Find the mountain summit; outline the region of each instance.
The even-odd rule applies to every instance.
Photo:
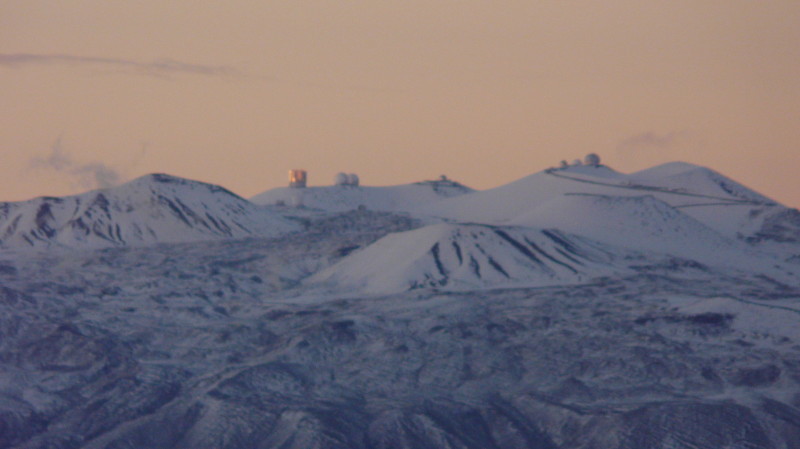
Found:
[[[562,198],[573,195],[593,195],[607,198],[649,196],[682,212],[726,237],[746,239],[757,236],[768,241],[770,233],[763,228],[770,222],[773,228],[781,227],[775,221],[782,221],[785,227],[794,228],[800,236],[800,226],[785,217],[786,207],[710,169],[678,161],[627,175],[602,165],[594,166],[581,165],[547,169],[499,187],[469,195],[444,200],[424,206],[419,212],[458,221],[470,221],[491,224],[519,222],[527,214],[529,224],[532,212],[546,203],[558,202]]]
[[[21,202],[0,203],[0,247],[36,247],[57,246],[95,248],[99,247],[189,241],[217,238],[233,238],[249,236],[272,236],[298,229],[297,225],[276,214],[257,206],[219,186],[162,174],[150,174],[116,187],[61,198],[43,197]]]

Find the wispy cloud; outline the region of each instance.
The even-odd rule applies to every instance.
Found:
[[[82,56],[56,53],[52,54],[8,53],[0,53],[0,68],[20,69],[25,67],[38,65],[87,66],[106,67],[142,75],[167,78],[171,75],[186,74],[232,78],[243,80],[290,84],[301,87],[325,90],[358,91],[382,94],[394,94],[404,92],[398,89],[376,86],[341,84],[308,81],[295,77],[280,77],[273,75],[261,75],[244,72],[233,67],[222,65],[211,65],[191,63],[170,59],[159,59],[151,61],[140,61],[118,58]]]
[[[227,66],[198,64],[168,59],[160,59],[146,62],[119,58],[96,57],[65,54],[34,54],[24,53],[8,54],[0,53],[0,66],[12,68],[19,68],[32,65],[89,65],[113,67],[134,70],[144,74],[162,76],[173,74],[194,74],[210,76],[226,76],[239,74],[236,70]]]
[[[684,131],[674,131],[662,134],[651,131],[649,131],[629,137],[619,142],[617,146],[617,152],[622,155],[637,155],[643,153],[666,153],[687,142],[691,137],[691,133]]]
[[[62,139],[60,136],[51,147],[50,153],[44,157],[35,157],[30,159],[30,167],[36,169],[44,169],[64,174],[70,177],[83,189],[109,188],[119,184],[124,179],[120,172],[116,169],[102,162],[79,163],[63,150]]]

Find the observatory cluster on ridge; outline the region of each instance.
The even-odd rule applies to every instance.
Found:
[[[579,159],[575,159],[572,163],[567,162],[566,160],[562,160],[559,168],[564,169],[568,168],[572,166],[590,166],[597,167],[601,165],[601,161],[599,156],[595,153],[590,153],[585,156],[583,160]]]
[[[563,169],[581,166],[597,167],[601,166],[601,158],[595,153],[589,153],[583,159],[577,158],[571,163],[563,159],[558,168]],[[302,169],[291,169],[289,172],[289,188],[308,188],[308,174],[306,170]],[[356,187],[360,186],[360,179],[358,175],[354,173],[339,172],[335,176],[333,182],[333,186],[352,187]],[[444,184],[450,185],[455,183],[442,174],[439,179],[431,181],[423,181],[424,183],[438,186]]]
[[[426,204],[437,202],[441,200],[475,192],[476,191],[444,175],[431,179],[406,184],[389,186],[365,186],[361,184],[359,176],[354,173],[339,172],[333,177],[332,184],[315,185],[308,182],[308,172],[303,169],[291,169],[289,173],[289,186],[272,189],[250,198],[254,203],[262,205],[273,205],[282,208],[283,213],[315,213],[320,211],[337,212],[344,212],[352,210],[369,210],[407,213]]]
[[[335,176],[334,181],[334,185],[339,186],[352,186],[356,187],[359,186],[359,178],[357,174],[352,173],[348,174],[341,172]]]
[[[303,169],[293,169],[289,171],[289,187],[294,188],[307,188],[307,171]],[[351,186],[355,187],[359,186],[360,180],[358,175],[354,173],[349,173],[340,172],[335,175],[334,180],[334,186]]]
[[[649,242],[659,242],[658,251],[681,252],[675,245],[702,235],[701,241],[686,247],[699,248],[720,240],[713,233],[750,244],[760,242],[800,242],[800,214],[707,168],[679,161],[629,174],[621,173],[601,163],[599,155],[592,153],[571,163],[564,162],[493,189],[477,191],[443,175],[433,179],[388,186],[363,186],[357,174],[340,172],[328,183],[316,186],[308,183],[308,172],[303,169],[289,170],[289,185],[268,190],[246,200],[217,187],[162,174],[149,175],[116,188],[90,192],[65,199],[38,198],[23,202],[0,203],[0,247],[41,247],[53,245],[126,245],[208,238],[239,237],[252,234],[271,235],[297,228],[296,216],[303,217],[362,210],[407,214],[426,220],[560,229],[613,244],[629,244],[631,234],[648,232],[635,245],[642,248]],[[227,195],[211,195],[218,190]],[[273,209],[258,206],[278,206]]]

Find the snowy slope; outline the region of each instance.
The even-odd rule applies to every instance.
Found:
[[[769,240],[773,235],[761,231],[768,217],[780,217],[781,223],[772,227],[790,228],[789,235],[800,228],[784,216],[789,209],[709,169],[685,163],[671,163],[628,175],[616,172],[605,166],[581,166],[545,170],[496,188],[462,197],[444,200],[422,208],[421,213],[459,221],[472,221],[495,224],[514,223],[544,204],[562,196],[580,194],[624,197],[648,195],[678,209],[726,237],[749,238],[758,234]]]
[[[633,173],[628,176],[629,180],[645,185],[695,193],[724,198],[770,204],[775,202],[769,198],[754,191],[742,185],[709,168],[683,162],[671,162]]]
[[[394,223],[391,214],[358,210],[281,238],[211,241],[85,251],[0,252],[0,449],[241,449],[264,448],[301,449],[643,449],[796,448],[800,437],[800,314],[800,283],[782,284],[755,273],[731,273],[684,269],[656,272],[644,266],[634,273],[548,287],[466,290],[420,289],[398,294],[368,296],[349,290],[324,295],[301,280],[308,270],[339,249],[367,245],[375,232]],[[552,257],[577,269],[558,248],[595,271],[593,262],[609,260],[593,252],[580,258],[541,231],[469,225],[419,229],[420,250],[438,242],[441,266],[457,271],[457,251],[443,246],[457,232],[463,256],[488,254],[511,275],[511,265],[530,260],[530,276],[538,276],[532,260],[496,231],[501,230],[567,281],[571,275],[523,240],[528,238]],[[429,273],[439,273],[431,251],[424,252]],[[390,248],[404,262],[408,243]],[[584,240],[568,237],[576,249],[585,250]],[[481,260],[481,272],[494,270],[487,258]]]
[[[296,205],[302,205],[308,208],[317,209],[332,212],[341,212],[355,209],[362,205],[371,210],[397,212],[406,212],[415,210],[421,206],[446,198],[450,198],[474,192],[475,191],[459,183],[446,180],[427,181],[404,185],[380,187],[356,186],[334,186],[299,188],[278,188],[267,191],[252,197],[251,201],[257,204],[268,205],[283,204],[291,206]]]
[[[501,286],[568,284],[614,273],[627,272],[623,267],[614,267],[612,261],[624,258],[625,251],[612,255],[607,248],[585,239],[565,234],[557,230],[546,230],[466,224],[436,224],[415,230],[389,235],[361,251],[354,253],[309,279],[309,283],[328,285],[340,290],[380,293],[395,292],[428,287],[445,287],[455,290]]]
[[[477,192],[472,195],[443,200],[423,208],[419,212],[460,221],[471,221],[498,224],[507,223],[519,215],[555,197],[570,193],[591,193],[602,194],[616,191],[605,185],[588,184],[577,182],[570,178],[553,176],[549,171],[542,171],[493,189]],[[562,171],[579,179],[597,180],[604,183],[622,184],[623,176],[606,167],[596,167],[581,166]]]
[[[747,254],[743,244],[724,237],[715,231],[670,205],[649,195],[637,196],[615,196],[576,194],[556,197],[515,218],[512,224],[544,228],[555,228],[565,232],[579,234],[604,243],[640,250],[654,251],[711,263],[729,262],[730,258]]]
[[[761,230],[771,216],[774,223],[776,216],[781,216],[789,209],[768,198],[717,172],[708,168],[682,162],[672,162],[630,174],[631,183],[670,189],[680,193],[697,193],[703,196],[664,199],[672,204],[682,208],[686,213],[731,237],[752,237],[760,232],[765,240],[774,236]]]
[[[0,203],[0,247],[7,248],[39,247],[52,245],[87,248],[167,242],[193,241],[214,238],[241,237],[255,235],[272,236],[298,229],[297,225],[266,209],[255,205],[221,187],[161,174],[151,174],[111,189],[93,191],[78,195],[60,198],[43,197],[21,202]]]

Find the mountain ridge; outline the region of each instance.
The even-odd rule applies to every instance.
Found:
[[[342,212],[354,209],[360,206],[375,210],[393,212],[412,212],[422,205],[442,199],[473,193],[474,190],[456,181],[444,179],[423,181],[393,186],[354,186],[350,185],[314,186],[303,188],[283,187],[269,190],[253,196],[250,200],[256,204],[301,206],[331,212]]]
[[[711,169],[686,163],[669,163],[629,175],[623,174],[603,165],[593,166],[569,166],[562,168],[549,168],[495,188],[460,197],[445,199],[421,208],[418,212],[457,221],[472,221],[490,224],[511,223],[522,214],[558,197],[573,194],[589,194],[620,197],[649,195],[683,211],[705,225],[727,237],[745,239],[755,235],[763,225],[759,217],[773,214],[788,208],[743,186]],[[658,183],[660,178],[668,178],[666,182]]]
[[[702,170],[679,164],[650,173],[677,176],[668,182],[646,184],[607,168],[582,165],[540,172],[494,191],[470,192],[432,183],[385,190],[347,186],[289,191],[310,193],[307,205],[256,205],[220,187],[165,175],[152,175],[116,188],[63,198],[40,198],[27,203],[0,203],[0,229],[36,251],[0,247],[0,449],[246,449],[268,447],[287,449],[692,449],[794,449],[800,439],[800,225],[797,211],[761,202]],[[675,185],[683,172],[691,185]]]
[[[207,238],[228,238],[255,235],[268,236],[297,229],[297,225],[266,209],[257,207],[224,187],[163,174],[146,175],[114,188],[100,189],[66,197],[40,197],[20,202],[0,203],[0,247],[45,247],[53,245],[67,247],[99,247],[199,240]]]

